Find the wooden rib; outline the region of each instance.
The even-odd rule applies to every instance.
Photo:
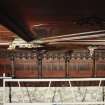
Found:
[[[45,40],[39,40],[43,43],[48,43],[62,41],[70,41],[74,40],[85,39],[94,38],[105,37],[105,34],[97,34],[93,35],[81,36],[72,37],[62,38],[53,39]]]
[[[4,45],[9,46],[10,44],[10,42],[6,42],[2,41],[4,42],[0,42],[0,46],[6,46]]]
[[[67,41],[70,42],[105,42],[105,40],[96,39],[94,40],[77,40]],[[62,40],[62,42],[63,42],[63,41]]]
[[[89,40],[83,40],[85,41],[81,40],[78,41],[74,40],[76,41],[63,42],[65,41],[61,42],[52,42],[47,44],[50,45],[66,45],[64,44],[69,45],[105,45],[105,40],[93,40],[95,41]]]
[[[92,31],[79,33],[71,34],[63,35],[50,37],[44,38],[42,38],[42,40],[46,40],[59,38],[71,37],[75,36],[86,35],[96,34],[101,33],[105,33],[105,30],[100,30],[96,31]]]

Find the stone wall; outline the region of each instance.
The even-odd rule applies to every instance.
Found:
[[[103,101],[105,99],[104,94],[104,90],[105,88],[103,87],[71,87],[73,88],[67,87],[21,87],[23,88],[16,87],[12,87],[11,90],[11,99],[12,103],[24,103],[22,102],[31,103],[37,103],[35,102],[41,103],[39,102],[43,103],[58,102],[62,103],[79,102],[90,102]],[[5,89],[6,97],[6,101],[8,104],[9,100],[9,88],[7,88]],[[2,94],[3,88],[0,88],[0,103],[2,103],[2,96],[3,98]]]

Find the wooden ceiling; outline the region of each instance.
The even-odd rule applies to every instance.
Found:
[[[13,32],[5,32],[5,36],[3,32],[0,32],[0,37],[2,40],[9,41],[13,40],[14,36],[14,33],[18,35],[27,41],[31,41],[35,39],[42,39],[42,38],[62,35],[79,33],[84,32],[96,31],[105,29],[105,6],[105,1],[95,0],[49,0],[0,0],[0,24],[4,25],[5,26],[10,30]],[[61,42],[52,46],[59,45],[58,47],[62,45],[64,44],[65,47],[65,43],[64,40],[62,44]],[[100,36],[99,39],[102,38],[105,36]],[[71,46],[74,42],[71,44],[71,42],[69,42],[69,46],[70,44]],[[67,45],[68,45],[68,43],[66,43]],[[49,43],[48,47],[50,45]],[[78,45],[79,44],[75,45],[78,46]],[[92,38],[95,39],[97,38]]]
[[[0,48],[3,47],[4,49],[4,47],[8,48],[9,44],[10,43],[11,43],[16,36],[16,34],[12,32],[2,25],[0,25]]]

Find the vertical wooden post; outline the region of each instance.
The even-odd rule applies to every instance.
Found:
[[[92,77],[96,77],[95,64],[95,49],[96,49],[98,48],[94,46],[90,46],[88,47],[90,54],[91,58],[93,59],[92,72]]]
[[[37,50],[37,66],[38,74],[38,78],[42,78],[42,64],[43,54],[42,50]]]
[[[65,55],[65,75],[66,79],[69,75],[68,72],[69,74],[68,69],[68,65],[70,56],[69,52],[66,52]]]
[[[92,77],[96,77],[96,72],[95,68],[96,70],[95,65],[95,49],[93,52],[93,57],[92,55],[93,62],[92,73]]]
[[[11,65],[12,73],[12,78],[15,78],[15,74],[14,61],[14,52],[12,52],[10,57],[11,61]]]
[[[67,68],[68,64],[68,61],[66,53],[65,56],[65,78],[69,77],[68,76],[68,66]]]
[[[71,57],[72,51],[69,51],[65,53],[65,58],[64,56],[65,60],[65,76],[66,78],[69,77],[69,71],[68,67]]]

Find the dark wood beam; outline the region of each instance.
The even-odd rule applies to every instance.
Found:
[[[8,13],[4,10],[1,8],[0,9],[0,23],[5,26],[12,31],[18,35],[22,38],[27,41],[30,41],[34,39],[34,37],[30,30],[28,29],[24,23],[15,17],[8,15]]]

